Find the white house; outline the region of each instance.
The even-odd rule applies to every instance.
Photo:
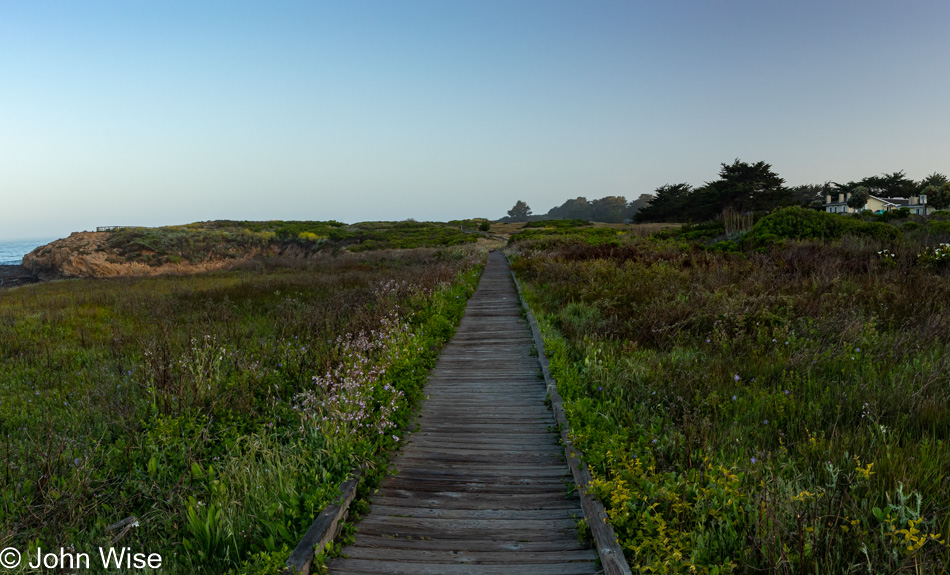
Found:
[[[927,205],[927,194],[905,198],[887,198],[871,195],[863,208],[856,210],[848,206],[847,201],[851,198],[851,193],[838,193],[836,201],[832,201],[835,197],[831,194],[827,194],[824,206],[826,212],[847,214],[869,209],[877,214],[902,208],[908,208],[912,214],[921,215],[928,215],[935,211],[932,206]]]

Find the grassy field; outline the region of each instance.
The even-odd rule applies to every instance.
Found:
[[[520,233],[510,248],[530,304],[538,317],[577,443],[586,453],[595,483],[635,573],[941,573],[950,568],[950,342],[950,269],[945,224],[939,221],[902,223],[900,234],[849,224],[833,240],[790,239],[799,227],[784,228],[772,220],[747,232],[753,241],[691,226],[658,238],[606,237],[580,229],[561,234]],[[801,233],[825,234],[825,220]],[[777,218],[790,226],[787,213]]]
[[[222,220],[153,228],[120,228],[110,232],[107,245],[119,259],[141,261],[154,265],[167,263],[200,262],[212,257],[237,257],[255,249],[276,253],[293,246],[312,252],[325,251],[369,251],[379,249],[405,249],[459,245],[475,242],[479,236],[447,224],[428,222],[366,222],[350,225],[332,221],[228,221]]]
[[[531,222],[503,223],[492,223],[490,229],[491,233],[506,238],[510,238],[520,233],[527,233],[539,235],[555,235],[562,236],[566,234],[582,234],[593,229],[607,229],[616,230],[619,235],[648,236],[664,230],[671,230],[679,228],[682,224],[658,223],[628,224],[620,224],[597,222],[589,222],[589,225],[576,225],[581,220],[540,220]],[[565,222],[574,222],[573,226],[565,225]],[[565,227],[572,228],[571,230],[565,230]]]
[[[412,404],[419,399],[427,371],[454,328],[475,285],[484,254],[472,246],[347,254],[310,260],[260,260],[242,270],[189,276],[58,281],[0,292],[0,493],[0,547],[66,549],[93,553],[98,546],[122,545],[164,557],[162,573],[273,572],[357,462],[378,469],[398,443]],[[121,531],[107,526],[133,515],[138,523],[115,543]]]

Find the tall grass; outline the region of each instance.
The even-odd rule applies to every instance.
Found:
[[[166,573],[222,573],[251,557],[273,564],[294,544],[355,463],[379,466],[388,449],[394,447],[441,343],[449,337],[476,282],[482,254],[468,248],[393,251],[319,258],[257,261],[235,271],[180,277],[60,281],[0,292],[0,494],[0,547],[72,548],[82,552],[111,543],[119,533],[107,526],[133,515],[139,522],[120,542],[138,551],[162,553]],[[401,396],[389,408],[386,435],[367,425],[344,438],[330,438],[306,423],[327,414],[303,397],[330,398],[335,391],[317,387],[313,379],[353,360],[345,342],[362,334],[377,343],[361,357],[366,366],[386,366],[361,382],[371,394],[389,387]],[[399,325],[400,337],[379,331],[388,324]],[[376,404],[364,419],[376,421],[382,405]]]
[[[718,253],[680,242],[631,238],[616,246],[536,239],[517,244],[516,272],[526,281],[529,303],[538,314],[578,444],[587,452],[597,488],[634,569],[663,573],[858,573],[945,572],[950,564],[947,534],[950,529],[950,348],[945,335],[950,327],[948,270],[928,242],[906,238],[898,244],[847,236],[835,242],[784,242],[763,253]]]

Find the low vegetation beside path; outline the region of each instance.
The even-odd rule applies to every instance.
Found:
[[[409,415],[443,343],[449,339],[477,282],[485,253],[467,246],[348,254],[314,260],[264,260],[244,269],[178,277],[123,278],[53,282],[0,292],[0,449],[4,453],[0,470],[0,549],[68,549],[95,554],[95,548],[110,546],[123,531],[108,526],[133,515],[136,521],[116,544],[163,556],[163,573],[274,573],[356,463],[380,469],[389,450],[398,446]]]
[[[950,567],[950,347],[945,336],[950,330],[950,258],[940,222],[905,226],[902,233],[858,225],[797,237],[783,228],[811,225],[783,214],[743,238],[737,233],[729,250],[715,249],[714,243],[727,240],[720,224],[719,238],[689,236],[702,227],[688,227],[653,238],[619,237],[581,228],[558,234],[516,236],[510,249],[531,308],[536,312],[578,445],[585,451],[601,498],[635,573],[941,573]]]

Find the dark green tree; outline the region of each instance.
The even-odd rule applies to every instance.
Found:
[[[808,184],[791,187],[789,189],[790,197],[794,204],[813,209],[821,209],[826,199],[826,195],[836,193],[830,181],[823,184]]]
[[[591,220],[591,203],[584,197],[579,197],[574,199],[568,200],[560,206],[553,208],[548,212],[547,217],[551,219],[578,219]]]
[[[595,200],[591,202],[591,220],[610,223],[621,223],[625,220],[627,205],[626,197],[618,196],[609,196]]]
[[[918,184],[905,176],[903,170],[888,174],[884,174],[880,176],[871,176],[863,179],[856,184],[868,188],[870,195],[889,198],[900,197],[907,198],[917,193],[918,189]]]
[[[934,172],[923,179],[918,183],[918,187],[921,191],[929,186],[931,186],[938,188],[950,182],[950,178],[941,173]]]
[[[739,213],[755,211],[765,211],[794,203],[793,197],[788,189],[784,187],[785,180],[772,171],[771,165],[761,161],[751,165],[738,159],[731,164],[723,163],[718,181],[708,183],[700,201],[695,203],[696,220],[706,220],[715,218],[727,207]]]
[[[945,183],[941,185],[929,185],[921,192],[927,194],[927,204],[939,210],[947,209],[950,208],[950,183]]]
[[[634,217],[635,222],[661,222],[686,221],[684,211],[693,191],[692,185],[685,183],[678,184],[666,184],[656,189],[652,202],[647,206],[641,208]]]
[[[514,206],[507,213],[511,221],[518,222],[527,221],[529,216],[531,215],[531,209],[525,201],[518,200]]]
[[[627,219],[633,219],[640,210],[650,205],[654,198],[653,194],[641,194],[637,199],[630,202],[627,208]]]
[[[868,188],[864,186],[857,186],[850,191],[850,196],[846,202],[848,207],[857,210],[863,209],[866,205],[870,196],[870,192]]]

